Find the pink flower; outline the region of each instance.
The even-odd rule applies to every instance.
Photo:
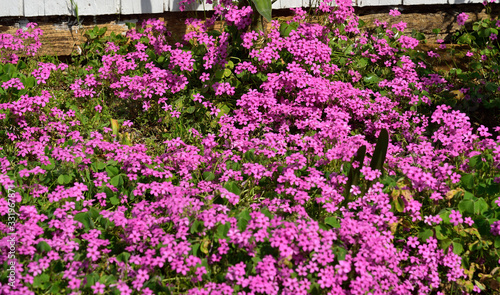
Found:
[[[97,282],[95,285],[91,286],[91,290],[92,289],[94,294],[102,294],[104,293],[105,285],[101,283]]]
[[[471,226],[475,223],[474,222],[470,217],[466,217],[464,221],[464,223],[469,224],[467,225]]]
[[[30,171],[27,169],[22,169],[24,170],[20,170],[19,173],[21,177],[29,177],[30,175]]]
[[[396,9],[391,9],[389,13],[390,16],[396,17],[402,14]]]
[[[458,25],[463,26],[468,19],[469,18],[468,14],[467,14],[463,12],[461,13],[457,16],[457,21]]]
[[[451,214],[449,215],[450,219],[450,222],[456,226],[464,222],[464,221],[460,212],[455,210],[451,210]]]
[[[73,289],[77,289],[79,288],[81,284],[81,280],[76,278],[72,278],[69,282],[68,285],[70,289],[75,290]]]
[[[100,113],[101,113],[102,109],[102,106],[101,105],[97,105],[96,107],[95,105],[95,110]]]
[[[410,247],[415,248],[420,244],[418,240],[418,237],[408,237],[408,241],[407,243]]]
[[[202,73],[201,77],[200,75],[200,80],[203,82],[208,81],[210,79],[210,75],[207,73]]]
[[[491,226],[490,232],[494,235],[500,235],[500,221],[495,221]]]

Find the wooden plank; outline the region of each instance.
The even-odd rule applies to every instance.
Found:
[[[120,10],[121,14],[133,14],[154,13],[164,13],[164,0],[121,0],[121,5]]]
[[[384,6],[397,5],[401,5],[403,4],[403,0],[358,0],[358,6],[362,7],[365,6]],[[441,0],[437,0],[435,1],[439,1]],[[431,0],[433,1],[435,0]]]
[[[24,12],[23,11],[24,9],[23,4],[23,0],[0,0],[0,15],[3,16],[23,16]]]
[[[45,9],[44,0],[28,1],[29,0],[25,1],[24,2],[24,15],[25,17],[44,16],[45,14]],[[9,1],[7,0],[0,0],[1,1]],[[3,14],[2,12],[2,16],[4,16]]]
[[[305,1],[299,0],[279,0],[273,5],[273,9],[285,9],[290,8],[303,7],[305,3]],[[306,2],[309,3],[309,1]],[[278,2],[278,5],[275,5],[277,4]]]
[[[448,4],[466,4],[479,3],[483,3],[483,0],[449,0]]]
[[[104,1],[92,0],[77,0],[75,1],[78,6],[78,11],[79,15],[99,15],[116,14],[120,13],[120,0],[108,0]]]
[[[72,15],[72,10],[73,8],[69,0],[68,1],[64,0],[45,0],[44,3],[44,15],[47,16],[55,16],[55,15],[59,16]],[[32,1],[26,0],[26,2],[30,2]]]
[[[282,2],[284,0],[275,0],[277,1],[272,4],[272,9],[277,9],[281,8]]]
[[[448,0],[403,0],[403,5],[424,5],[441,4],[448,4]]]
[[[204,10],[208,11],[213,10],[213,4],[202,3],[201,4],[199,0],[194,0],[193,3],[186,5],[185,11],[204,11]],[[176,12],[182,11],[179,8],[181,0],[165,0],[165,7],[169,9],[165,11]]]
[[[127,29],[125,22],[141,22],[145,19],[150,19],[151,15],[135,15],[132,19],[121,17],[121,21],[117,22],[120,16],[114,15],[98,16],[92,20],[88,17],[84,18],[85,21],[82,28],[75,26],[69,27],[65,19],[57,16],[37,19],[29,19],[39,23],[44,33],[41,39],[43,45],[39,53],[51,55],[68,55],[74,52],[78,52],[78,45],[85,40],[83,33],[88,29],[92,29],[96,23],[100,27],[107,26],[108,30],[106,34],[113,32],[123,34]],[[433,42],[437,39],[444,39],[462,28],[456,22],[456,10],[442,10],[432,13],[425,11],[404,11],[401,16],[395,18],[389,16],[385,8],[378,12],[374,12],[370,7],[364,8],[360,7],[359,10],[364,10],[369,12],[360,15],[360,19],[366,22],[368,28],[374,28],[374,20],[387,21],[390,25],[403,21],[408,24],[404,34],[411,34],[413,28],[425,34],[427,39]],[[167,28],[173,34],[172,42],[178,42],[186,32],[192,28],[185,25],[185,18],[193,16],[192,12],[181,13],[173,12],[165,12],[159,19],[167,22]],[[20,20],[16,18],[5,18],[3,23],[0,23],[0,32],[14,35],[17,29],[25,27],[27,20]],[[468,11],[470,23],[489,17],[484,9]],[[291,13],[285,9],[279,13],[287,13],[280,16],[281,21],[286,21],[292,18]],[[442,31],[437,36],[431,31],[437,27]],[[224,24],[216,21],[215,28],[220,30]],[[496,11],[492,16],[497,17],[500,12]]]

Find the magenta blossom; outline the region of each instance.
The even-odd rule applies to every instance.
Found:
[[[457,16],[457,21],[458,25],[463,26],[468,19],[469,18],[468,14],[467,14],[463,12],[461,13]]]

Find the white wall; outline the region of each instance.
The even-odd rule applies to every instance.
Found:
[[[82,16],[87,15],[107,15],[120,14],[124,15],[148,13],[161,13],[167,11],[179,11],[179,2],[182,0],[72,0],[78,6],[78,14]],[[70,0],[0,0],[0,17],[18,16],[31,17],[37,16],[74,15],[74,7]],[[484,0],[353,0],[353,5],[357,6],[410,5],[435,4],[453,4],[476,3],[482,3]],[[308,6],[312,3],[318,2],[316,0],[277,0],[273,5],[273,9]],[[186,10],[203,10],[203,6],[195,3]],[[206,5],[205,8],[210,9],[212,5]]]

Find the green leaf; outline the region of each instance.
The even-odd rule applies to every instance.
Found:
[[[464,34],[457,39],[459,40],[457,40],[459,44],[471,44],[476,38],[469,33],[466,33]]]
[[[357,61],[356,66],[358,68],[364,68],[368,65],[369,61],[368,58],[361,58]]]
[[[261,80],[262,82],[266,82],[268,78],[267,75],[261,72],[258,72],[255,76]]]
[[[291,22],[290,24],[284,23],[283,22],[280,26],[280,32],[281,36],[286,37],[288,37],[292,31],[297,29],[299,25],[297,22]]]
[[[52,288],[51,286],[50,293],[53,294],[60,294],[60,288],[61,282],[55,282],[53,283],[52,284]]]
[[[491,92],[495,92],[498,88],[498,86],[494,83],[489,82],[487,83],[486,83],[485,87],[487,91]]]
[[[498,235],[495,239],[494,246],[495,248],[500,249],[500,238]]]
[[[222,70],[220,70],[216,72],[214,76],[215,77],[215,81],[219,81],[223,78],[224,74],[224,71]]]
[[[116,205],[120,204],[120,200],[115,196],[114,196],[110,198],[110,201],[112,205]]]
[[[191,106],[187,108],[186,111],[187,113],[192,114],[195,112],[196,108],[195,106]]]
[[[31,77],[26,78],[25,82],[23,83],[26,88],[29,89],[34,87],[36,83],[34,82],[36,81],[34,77],[30,76]]]
[[[207,171],[203,173],[203,177],[205,181],[211,181],[215,179],[215,174],[212,172]]]
[[[441,240],[440,244],[440,248],[444,250],[447,250],[451,244],[452,242],[449,238],[445,238],[447,239]]]
[[[119,130],[119,124],[117,120],[115,119],[110,119],[111,122],[112,132],[114,135],[118,136]]]
[[[117,175],[119,171],[120,170],[116,167],[112,166],[106,166],[106,170],[108,174],[108,177],[113,177]]]
[[[92,222],[88,213],[86,212],[82,212],[80,213],[79,213],[74,216],[74,220],[78,221],[83,224],[85,229],[89,229],[91,226],[91,222]]]
[[[100,211],[99,211],[95,208],[94,207],[90,207],[89,211],[87,212],[89,212],[89,216],[92,218],[97,219],[100,215]]]
[[[218,107],[221,111],[218,113],[217,118],[219,118],[223,116],[221,115],[228,114],[230,112],[230,108],[225,104],[219,104]]]
[[[238,222],[237,224],[238,228],[240,231],[244,231],[246,228],[248,223],[251,219],[248,209],[244,209],[237,217]]]
[[[371,73],[365,76],[364,75],[363,81],[368,84],[375,84],[381,81],[381,78],[376,75],[377,74]]]
[[[49,252],[51,249],[50,245],[46,242],[44,241],[42,241],[38,243],[36,247],[39,251],[45,252]]]
[[[339,261],[344,260],[347,253],[347,251],[344,247],[336,246],[338,247],[334,247],[333,251],[335,255]]]
[[[474,200],[476,199],[473,194],[467,191],[465,191],[464,194],[463,199],[467,199]]]
[[[461,176],[460,183],[467,189],[472,189],[474,186],[474,176],[471,174],[465,174]]]
[[[221,224],[217,227],[217,231],[216,236],[221,239],[225,239],[227,238],[227,234],[230,228],[230,224],[231,223],[227,222],[223,224]]]
[[[260,15],[261,15],[269,22],[273,21],[272,20],[272,5],[271,0],[252,0],[256,8]]]
[[[48,159],[50,160],[50,164],[48,165],[41,165],[41,168],[48,171],[53,170],[55,167],[55,163],[54,159]]]
[[[468,162],[469,167],[474,168],[476,167],[477,163],[481,162],[481,155],[477,155],[475,156],[470,159],[469,160],[469,164]]]
[[[99,31],[98,35],[99,34],[101,36],[105,34],[107,30],[107,27],[102,27]]]
[[[273,218],[273,213],[270,212],[268,208],[262,208],[260,211],[266,216],[271,219]]]
[[[114,187],[118,188],[122,186],[124,182],[123,183],[123,179],[121,175],[116,175],[116,176],[112,178],[110,182]]]
[[[458,208],[459,208],[461,212],[470,214],[470,215],[474,214],[474,202],[471,200],[464,199],[458,204]]]
[[[436,225],[438,226],[435,226],[436,238],[439,240],[443,240],[447,238],[447,236],[443,233],[444,231],[440,225]]]
[[[190,233],[194,234],[195,233],[202,232],[203,230],[203,222],[199,221],[200,220],[195,220],[192,224],[190,229]]]
[[[478,200],[474,202],[474,213],[477,215],[483,214],[485,212],[489,209],[489,207],[487,203],[483,198],[479,198]]]
[[[127,263],[131,255],[131,254],[127,252],[123,252],[119,254],[116,258],[119,262],[123,262]]]
[[[449,217],[450,213],[451,213],[449,209],[444,209],[439,212],[439,216],[440,216],[444,223],[448,223],[450,222],[450,218]]]
[[[61,176],[60,174],[57,180],[58,183],[62,185],[65,184],[67,184],[71,182],[72,178],[70,175],[62,174]]]
[[[389,139],[389,135],[387,130],[383,128],[380,132],[375,149],[372,160],[370,164],[371,169],[373,170],[377,169],[382,172],[382,175],[384,173],[383,166],[386,156],[388,147]]]
[[[346,185],[346,189],[345,193],[346,197],[346,200],[349,199],[350,194],[350,190],[352,186],[353,185],[357,185],[360,175],[360,169],[362,168],[366,152],[366,146],[362,145],[364,146],[359,147],[358,150],[351,163],[351,169],[349,169],[348,179]],[[352,162],[355,162],[353,161],[357,161],[359,164],[358,168],[353,169],[352,166]]]
[[[90,288],[92,286],[98,281],[99,277],[96,273],[91,273],[86,276],[86,280],[88,282],[84,286]]]
[[[480,282],[476,280],[474,280],[475,284],[479,289],[483,291],[486,290],[486,286]]]
[[[491,35],[490,28],[484,28],[486,29],[482,29],[477,32],[479,37],[485,38],[490,36]]]
[[[245,154],[243,155],[244,159],[250,162],[251,161],[252,163],[255,159],[255,155],[254,151],[256,150],[253,149],[248,150]]]
[[[193,256],[197,256],[198,251],[200,247],[200,243],[195,243],[197,244],[192,244],[191,250],[193,255]]]
[[[415,32],[414,38],[420,41],[425,40],[426,37],[425,36],[423,33],[417,32],[416,34]]]
[[[33,286],[37,288],[41,287],[42,284],[49,281],[50,278],[48,274],[43,273],[38,276],[35,277],[33,282]]]
[[[402,199],[399,195],[394,201],[393,204],[397,211],[399,212],[403,212],[405,207],[405,204],[403,198]]]
[[[460,255],[463,251],[463,247],[461,243],[455,242],[451,243],[453,244],[453,251],[456,255]]]
[[[208,254],[210,249],[210,243],[211,245],[210,239],[206,238],[205,237],[202,241],[201,246],[200,244],[200,249],[204,254]]]
[[[340,228],[340,224],[338,218],[334,216],[330,217],[328,217],[325,219],[325,223],[328,225],[329,225],[334,228]]]
[[[419,237],[424,243],[429,237],[433,236],[434,233],[433,232],[431,229],[427,229],[425,230],[420,232],[418,236],[419,236]]]
[[[228,190],[228,191],[237,195],[239,195],[241,194],[241,190],[238,188],[237,184],[233,181],[228,181],[224,186],[224,188]]]

